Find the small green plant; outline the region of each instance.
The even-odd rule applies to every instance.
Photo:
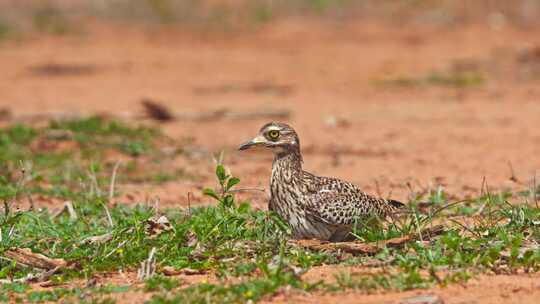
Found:
[[[72,198],[74,189],[80,185],[80,180],[84,181],[93,178],[99,187],[108,184],[112,169],[118,160],[112,150],[132,158],[125,163],[126,175],[122,176],[122,181],[143,182],[154,180],[154,175],[164,176],[167,181],[182,178],[193,178],[181,169],[160,164],[177,156],[163,157],[159,145],[171,145],[170,141],[155,129],[142,126],[132,126],[122,122],[96,117],[88,117],[79,119],[52,121],[45,127],[35,128],[24,125],[17,125],[0,130],[0,199],[11,199],[34,193],[40,193],[65,198]],[[24,166],[29,167],[24,174],[20,173]],[[143,163],[135,160],[142,158],[149,161]],[[158,183],[162,178],[155,178]],[[23,184],[25,191],[20,191]]]
[[[144,142],[140,141],[127,141],[122,143],[121,142],[120,149],[121,151],[131,156],[140,156],[146,153],[148,149],[148,148]]]
[[[216,175],[221,189],[219,193],[209,188],[205,188],[203,191],[204,194],[217,200],[220,206],[228,208],[234,207],[234,196],[230,192],[232,188],[240,182],[239,178],[233,177],[226,173],[225,167],[219,163],[216,168]]]
[[[170,278],[159,275],[150,278],[145,281],[145,283],[144,290],[148,292],[151,291],[169,291],[179,286],[180,282],[174,278]]]

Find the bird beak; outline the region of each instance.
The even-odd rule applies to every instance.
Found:
[[[241,150],[246,150],[254,146],[260,145],[264,143],[265,141],[265,139],[261,136],[257,136],[251,140],[240,145],[238,149]]]

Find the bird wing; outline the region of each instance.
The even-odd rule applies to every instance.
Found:
[[[356,212],[351,200],[354,198],[335,189],[322,189],[314,193],[309,194],[306,198],[307,203],[306,206],[306,210],[307,214],[317,220],[329,225],[337,226],[350,225],[354,219]]]
[[[384,216],[389,208],[388,202],[383,199],[371,196],[361,191],[352,184],[341,182],[339,187],[334,188],[320,187],[315,191],[312,190],[306,197],[306,213],[317,220],[330,225],[338,226],[349,225],[353,224],[357,217],[381,215]]]

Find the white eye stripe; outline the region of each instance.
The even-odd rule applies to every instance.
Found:
[[[273,131],[280,131],[280,128],[276,126],[272,127],[269,127],[267,130],[268,132]]]
[[[283,135],[284,134],[291,134],[292,132],[287,130],[283,130],[278,128],[269,128],[266,130],[266,134],[267,133],[274,131],[278,131],[278,132]]]

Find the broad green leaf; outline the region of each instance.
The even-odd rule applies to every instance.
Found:
[[[203,194],[211,197],[219,201],[220,201],[220,199],[218,195],[217,195],[213,189],[208,188],[204,188],[203,190]]]
[[[229,179],[227,183],[226,190],[226,191],[230,191],[229,190],[240,182],[240,179],[235,177],[233,177]]]

